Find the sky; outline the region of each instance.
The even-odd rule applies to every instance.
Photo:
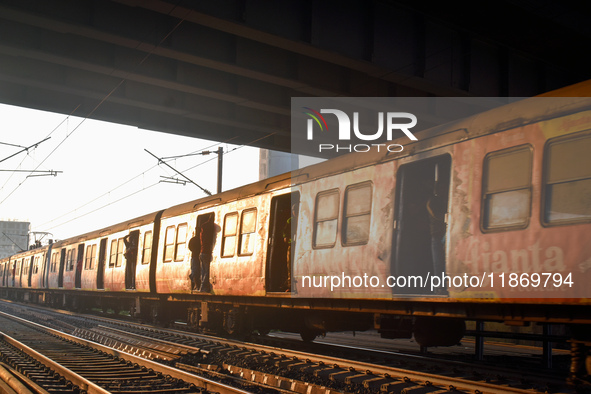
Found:
[[[0,220],[30,221],[32,232],[50,232],[45,238],[62,239],[92,231],[162,209],[207,196],[198,187],[190,183],[184,185],[161,182],[166,177],[182,178],[144,150],[148,150],[158,157],[180,156],[205,150],[217,150],[220,144],[216,142],[139,129],[134,127],[0,104],[0,114],[2,121],[0,128]],[[223,190],[229,190],[258,180],[259,148],[221,144],[224,150],[223,177]],[[217,185],[217,154],[204,155],[200,154],[168,160],[169,164],[200,186],[215,194]],[[59,171],[56,176],[49,175],[30,177],[41,173],[15,172],[15,170]],[[48,138],[37,146],[12,157],[8,157],[30,146]]]

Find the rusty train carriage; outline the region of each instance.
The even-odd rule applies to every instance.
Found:
[[[13,256],[0,262],[2,296],[82,308],[101,304],[118,309],[125,306],[148,319],[172,320],[181,318],[196,327],[235,332],[278,328],[301,333],[307,339],[326,331],[377,328],[386,337],[407,336],[433,324],[427,318],[447,318],[438,322],[438,332],[424,341],[430,345],[455,344],[462,334],[464,319],[529,322],[547,322],[589,325],[591,320],[585,295],[564,290],[550,298],[534,290],[518,295],[511,289],[485,285],[477,290],[445,288],[443,292],[414,288],[341,286],[335,289],[305,285],[304,276],[320,277],[341,272],[351,276],[421,275],[444,272],[454,275],[506,272],[572,272],[577,281],[589,282],[591,270],[591,214],[589,210],[590,154],[591,104],[588,99],[560,100],[547,107],[535,98],[423,132],[398,155],[376,152],[350,155],[151,214],[98,231]],[[211,294],[191,292],[189,239],[207,216],[214,214],[217,232],[210,272]],[[445,185],[440,192],[446,197],[445,266],[434,266],[429,251],[428,225],[422,216],[427,195],[436,185]],[[292,292],[285,292],[287,248],[281,236],[293,200],[299,207],[292,271]],[[128,235],[133,241],[132,253],[125,257],[124,239]],[[567,157],[581,156],[581,166],[569,166]],[[23,280],[23,263],[28,262],[31,280]]]

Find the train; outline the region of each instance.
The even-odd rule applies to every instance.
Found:
[[[465,321],[493,321],[516,325],[547,323],[568,325],[574,342],[588,346],[591,320],[591,299],[587,285],[591,279],[591,100],[586,97],[568,97],[581,90],[589,92],[590,82],[554,94],[563,98],[533,97],[417,133],[418,141],[404,141],[404,151],[393,154],[384,149],[345,155],[295,171],[142,216],[105,228],[19,253],[0,261],[0,295],[5,298],[82,310],[90,308],[125,309],[147,321],[179,321],[196,330],[221,331],[231,335],[276,330],[299,333],[306,341],[328,332],[376,329],[384,338],[414,338],[421,346],[448,346],[457,344],[465,334]],[[194,291],[190,278],[192,253],[187,242],[211,216],[216,227],[210,272],[211,292]],[[427,207],[435,189],[443,209],[443,227],[437,241],[443,256],[435,262],[434,240]],[[290,225],[294,243],[285,242],[285,226],[295,205],[298,211]]]

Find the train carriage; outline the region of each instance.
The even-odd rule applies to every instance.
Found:
[[[585,299],[584,284],[590,279],[586,264],[591,257],[588,240],[591,218],[589,203],[589,156],[591,120],[588,100],[561,100],[550,113],[544,113],[542,99],[534,98],[524,103],[511,105],[510,110],[526,116],[507,126],[506,107],[452,125],[454,129],[438,128],[421,133],[420,142],[408,145],[413,154],[389,157],[388,153],[359,154],[357,162],[347,157],[332,160],[330,166],[319,166],[320,171],[297,187],[303,193],[295,262],[298,295],[310,297],[395,299],[399,296],[430,296],[447,295],[469,299],[478,298],[500,302],[524,303],[523,298],[558,298]],[[440,262],[434,262],[427,203],[437,188],[445,207],[445,228],[440,237],[444,252]],[[485,278],[476,285],[452,286],[450,278],[462,278],[466,275]],[[353,284],[350,278],[363,276],[374,277],[377,286]],[[393,277],[421,282],[411,286],[392,282]],[[552,286],[541,286],[539,280],[549,278]],[[525,283],[529,279],[529,285],[517,286],[516,275]],[[453,141],[446,134],[462,138]],[[571,285],[576,274],[578,283]]]
[[[247,189],[241,189],[239,193],[227,192],[224,199],[216,198],[192,202],[168,209],[163,212],[160,223],[160,240],[157,255],[157,293],[191,293],[191,254],[188,248],[188,241],[193,236],[199,237],[200,226],[211,216],[215,224],[215,234],[213,256],[210,266],[210,283],[215,294],[225,296],[263,296],[267,292],[278,292],[281,284],[286,281],[285,263],[272,263],[267,253],[274,253],[278,256],[285,256],[285,249],[280,253],[282,239],[281,232],[289,215],[291,197],[288,178],[284,178],[280,181],[266,186],[267,192],[254,194]],[[268,250],[266,245],[276,245]],[[268,223],[275,223],[270,230]]]

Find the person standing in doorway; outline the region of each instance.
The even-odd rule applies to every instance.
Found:
[[[211,292],[211,285],[209,281],[209,270],[212,259],[212,254],[214,242],[215,229],[214,218],[214,214],[212,214],[205,223],[203,223],[200,229],[200,237],[201,245],[199,258],[200,260],[201,279],[200,292]]]

